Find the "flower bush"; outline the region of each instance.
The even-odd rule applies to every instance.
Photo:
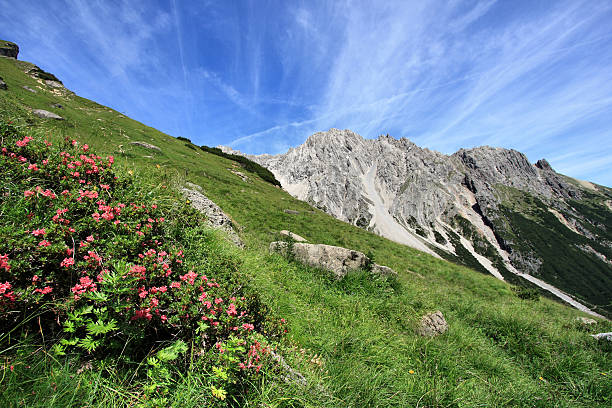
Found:
[[[126,364],[147,357],[148,381],[144,391],[153,405],[164,405],[164,396],[171,388],[173,372],[187,367],[187,355],[197,356],[197,360],[189,359],[190,369],[197,368],[208,374],[211,400],[221,404],[251,377],[257,375],[268,359],[269,348],[282,332],[281,323],[269,317],[266,309],[241,280],[236,261],[229,255],[209,253],[203,241],[200,253],[188,242],[191,236],[208,237],[196,213],[188,208],[173,208],[177,201],[159,200],[143,191],[129,179],[118,178],[113,169],[114,157],[100,157],[73,139],[55,147],[49,141],[23,135],[10,124],[0,123],[1,152],[0,157],[0,220],[0,324],[2,334],[21,329],[27,331],[32,316],[40,316],[36,326],[55,342],[52,348],[56,354],[79,353],[90,358],[115,358]]]

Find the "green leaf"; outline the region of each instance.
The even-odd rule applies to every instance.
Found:
[[[81,339],[81,340],[78,345],[82,348],[89,352],[93,351],[100,345],[101,341],[92,339],[90,336],[85,337],[87,338]]]
[[[65,351],[65,346],[61,345],[56,343],[52,348],[52,352],[56,355],[60,356],[64,356],[66,354]]]
[[[64,324],[63,331],[69,333],[74,333],[75,331],[74,322],[70,320],[67,320]]]
[[[158,359],[163,362],[167,362],[175,360],[181,354],[186,352],[188,348],[186,344],[182,340],[178,340],[172,345],[161,350],[157,354]]]
[[[79,339],[78,338],[74,338],[72,339],[61,339],[60,341],[62,345],[71,346],[73,346],[77,344]]]
[[[91,322],[87,324],[87,329],[88,333],[95,336],[98,335],[102,335],[117,329],[117,325],[114,319],[105,325],[103,321],[99,320],[96,322]]]

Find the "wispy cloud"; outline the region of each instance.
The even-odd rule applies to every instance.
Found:
[[[182,2],[128,1],[67,1],[60,7],[46,7],[44,1],[20,2],[0,0],[0,17],[8,37],[21,43],[24,56],[57,74],[78,93],[127,112],[138,119],[168,132],[185,135],[200,144],[228,144],[250,153],[275,153],[304,141],[311,133],[332,127],[349,128],[369,138],[383,133],[408,137],[418,144],[450,154],[459,148],[487,144],[514,148],[526,152],[532,161],[545,156],[557,170],[610,185],[612,146],[602,135],[609,136],[612,126],[612,27],[612,3],[574,0],[550,2],[478,0],[462,1],[384,1],[210,2],[186,5]]]

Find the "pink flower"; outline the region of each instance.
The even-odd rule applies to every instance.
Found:
[[[251,331],[254,330],[254,325],[252,324],[246,323],[245,322],[242,326],[243,329]]]
[[[153,316],[150,312],[150,308],[144,308],[146,309],[137,310],[131,320],[143,319],[150,320],[151,320]]]
[[[34,292],[43,294],[44,295],[52,292],[53,290],[53,288],[48,286],[43,288],[42,289],[38,288],[34,290]]]
[[[33,231],[32,232],[31,234],[35,236],[45,235],[46,233],[44,228],[42,229],[37,229]]]
[[[237,315],[237,311],[234,304],[232,302],[227,309],[226,312],[229,316],[235,316]]]
[[[177,289],[181,287],[181,286],[180,282],[172,282],[170,285],[171,288],[177,288]]]
[[[0,269],[5,269],[5,271],[9,272],[11,268],[11,267],[8,263],[8,255],[6,254],[4,255],[0,255]]]
[[[27,198],[32,196],[36,193],[35,192],[30,190],[26,190],[25,192],[24,190],[24,197]]]
[[[219,304],[223,302],[223,299],[219,298],[216,298],[214,301],[214,303],[218,305]]]
[[[67,258],[69,257],[65,258],[64,258],[60,265],[60,266],[68,268],[70,266],[74,265],[74,259],[72,258]]]
[[[51,243],[50,242],[46,240],[42,240],[38,245],[38,246],[43,247],[47,247],[51,245]]]
[[[195,272],[191,271],[190,270],[187,274],[180,276],[180,279],[184,281],[188,281],[188,283],[193,285],[196,277],[198,276]]]
[[[39,169],[36,164],[31,164],[28,166],[28,170],[38,171]]]

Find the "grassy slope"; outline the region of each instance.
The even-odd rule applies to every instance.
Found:
[[[289,321],[289,338],[299,350],[286,353],[289,361],[303,371],[313,383],[319,382],[326,390],[309,392],[272,382],[262,386],[261,400],[275,406],[472,406],[608,406],[612,389],[609,375],[612,368],[609,346],[592,340],[574,319],[579,313],[547,299],[533,303],[519,300],[506,284],[486,275],[440,260],[341,222],[295,199],[252,174],[246,183],[228,171],[234,165],[232,161],[186,147],[185,143],[130,119],[113,110],[76,96],[58,96],[20,71],[13,60],[0,58],[0,74],[10,88],[0,93],[0,118],[10,120],[53,138],[75,137],[102,153],[114,153],[120,165],[138,172],[145,172],[161,183],[169,183],[177,177],[201,185],[209,197],[220,205],[243,229],[242,235],[248,247],[242,255],[245,270],[273,309]],[[319,272],[267,253],[267,246],[279,229],[289,229],[315,242],[345,246],[374,254],[376,261],[400,272],[397,284],[375,280],[360,274],[341,282],[334,282]],[[424,339],[412,334],[421,314],[441,309],[450,324],[449,333],[434,339]],[[41,120],[30,115],[28,107],[54,111],[68,120],[64,121]],[[162,147],[162,153],[130,145],[129,141],[144,141]],[[183,395],[176,395],[178,406],[190,405],[184,398],[195,390],[188,387]],[[611,331],[610,322],[600,322],[593,331]],[[42,87],[36,95],[24,89],[23,85]],[[321,355],[321,362],[304,357],[310,353]],[[283,213],[286,208],[300,211],[299,216]],[[64,109],[50,108],[54,102],[64,105]]]
[[[539,277],[565,291],[574,294],[578,299],[604,315],[610,315],[612,311],[612,270],[608,264],[592,254],[586,254],[576,246],[587,245],[609,258],[612,254],[612,249],[595,240],[590,239],[569,229],[558,220],[539,199],[527,193],[508,187],[499,186],[499,192],[504,198],[500,210],[503,217],[494,222],[502,221],[509,224],[499,229],[501,237],[516,250],[524,254],[534,253],[544,261],[539,270]],[[580,214],[598,224],[594,225],[582,222],[601,241],[612,242],[612,232],[605,230],[612,226],[612,214],[603,202],[605,196],[585,192],[585,197],[582,201],[569,200],[569,204]],[[573,218],[568,214],[564,214],[569,219]]]

